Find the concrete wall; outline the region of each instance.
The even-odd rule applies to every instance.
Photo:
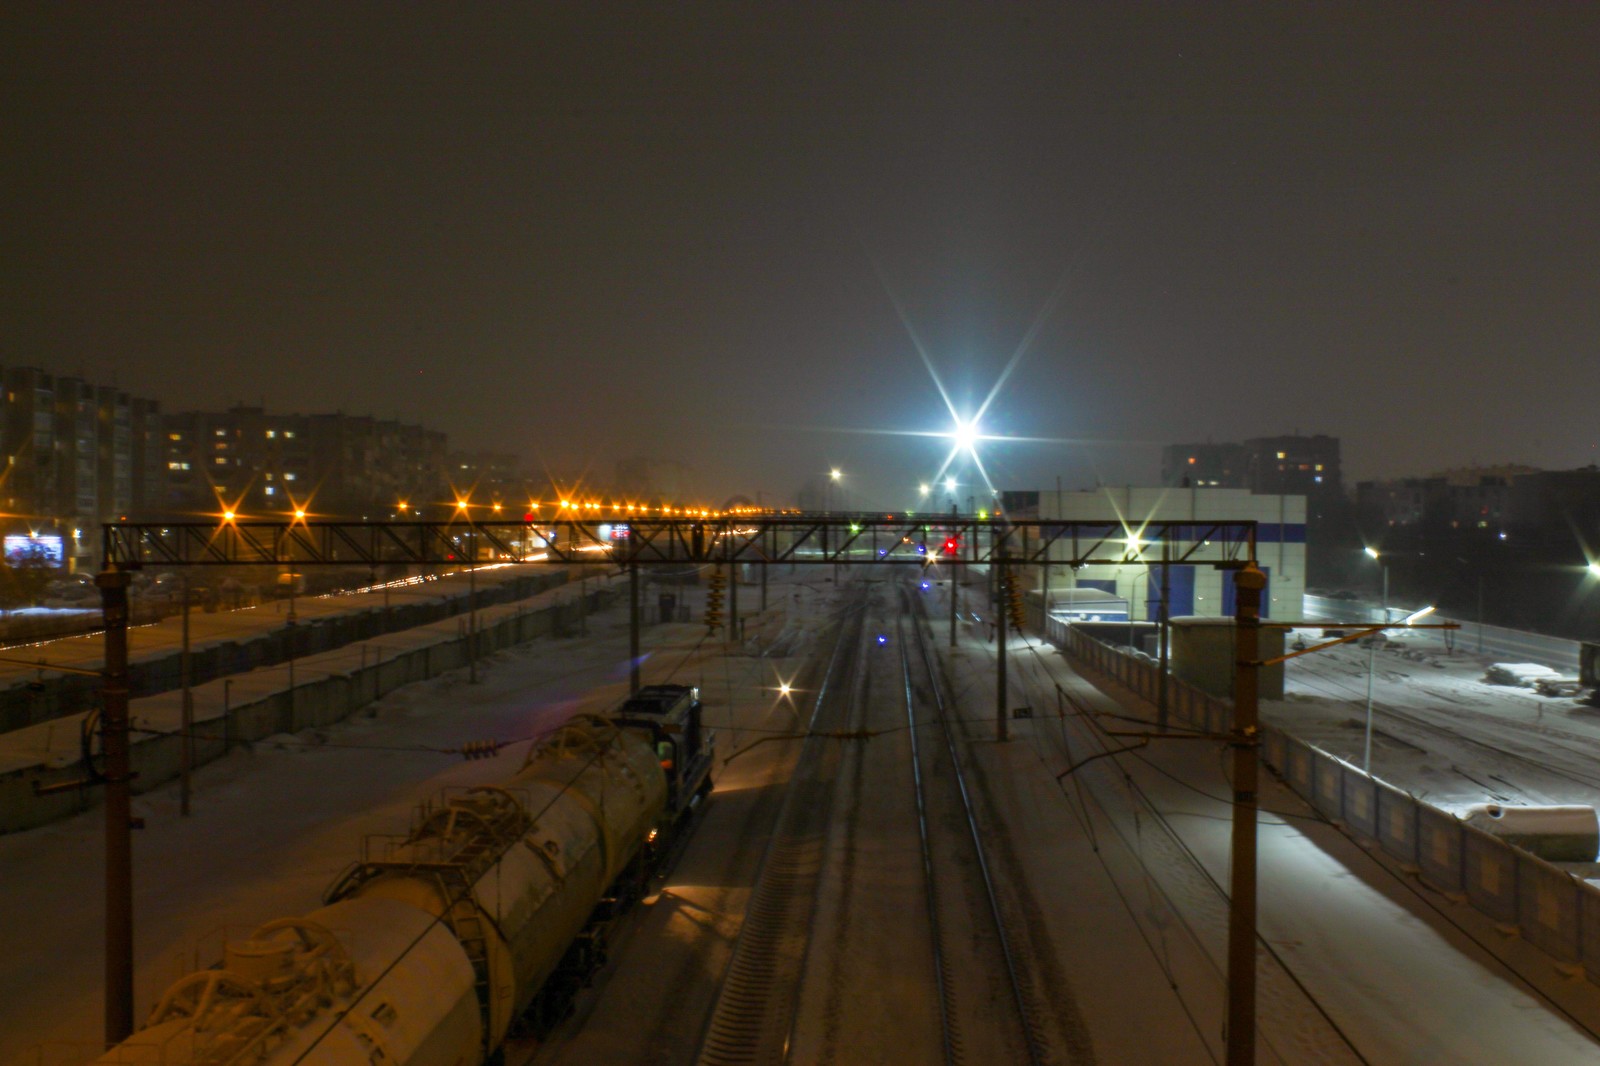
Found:
[[[468,641],[457,626],[446,620],[409,635],[413,646],[374,646],[370,662],[352,669],[318,670],[313,656],[303,662],[309,680],[237,700],[224,700],[226,679],[195,687],[196,724],[195,765],[223,756],[231,746],[279,734],[334,724],[396,689],[467,666]],[[48,823],[100,803],[100,788],[92,787],[44,796],[35,795],[34,787],[83,780],[86,772],[77,757],[84,714],[80,712],[9,735],[6,769],[0,772],[0,832],[13,832]],[[578,604],[566,603],[525,610],[503,608],[481,622],[476,637],[479,658],[534,640],[572,631],[578,617]],[[177,736],[134,733],[131,751],[136,791],[145,791],[175,779],[180,773],[180,741]],[[175,693],[132,701],[130,717],[134,720],[160,718],[150,705],[177,700]],[[623,593],[591,583],[584,610],[596,611]],[[36,748],[40,754],[28,758],[25,753]],[[349,662],[348,650],[339,661]]]
[[[1261,760],[1316,810],[1353,836],[1383,851],[1424,882],[1449,897],[1466,902],[1591,981],[1600,984],[1600,889],[1580,877],[1469,825],[1450,812],[1432,806],[1275,727],[1264,724],[1261,731]],[[1106,673],[1148,698],[1154,698],[1156,668],[1052,619],[1046,637],[1080,661]],[[1221,734],[1228,730],[1232,705],[1175,679],[1169,679],[1169,712],[1175,722]]]
[[[191,678],[195,684],[310,655],[463,614],[470,609],[466,592],[421,603],[400,604],[389,607],[355,606],[346,614],[305,619],[291,630],[273,619],[264,622],[261,631],[242,640],[217,643],[191,650]],[[73,713],[99,701],[100,678],[47,672],[34,681],[0,690],[0,734]],[[477,589],[476,602],[478,609],[524,599],[568,582],[568,572],[564,570],[528,573]],[[174,651],[130,663],[130,693],[136,698],[174,690],[181,686],[181,652]]]

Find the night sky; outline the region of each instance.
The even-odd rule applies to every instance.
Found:
[[[1600,4],[1322,4],[368,5],[9,4],[0,24],[0,179],[4,184],[0,364],[40,366],[158,398],[169,411],[259,402],[276,411],[373,413],[443,428],[454,446],[506,450],[567,477],[642,452],[688,464],[706,498],[762,491],[770,503],[831,466],[843,468],[853,502],[904,506],[945,455],[945,442],[861,431],[948,429],[950,419],[912,338],[913,330],[961,410],[974,410],[1031,333],[983,429],[1059,442],[990,445],[982,452],[1002,487],[1154,481],[1162,443],[1314,431],[1342,437],[1347,480],[1511,461],[1562,469],[1600,459]]]

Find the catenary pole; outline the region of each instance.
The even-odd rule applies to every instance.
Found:
[[[1160,584],[1158,641],[1159,647],[1157,710],[1158,714],[1158,729],[1163,732],[1168,730],[1169,703],[1168,679],[1170,662],[1170,586],[1169,582],[1170,538],[1164,532],[1162,544],[1162,558]]]
[[[181,581],[182,611],[180,672],[181,678],[180,781],[180,814],[186,817],[191,814],[192,770],[194,759],[192,673],[190,622],[190,581],[186,570]]]
[[[1258,698],[1260,599],[1267,579],[1252,561],[1236,573],[1236,657],[1233,728],[1230,737],[1233,759],[1233,791],[1230,910],[1228,936],[1228,993],[1227,1066],[1255,1066],[1255,1030],[1257,879],[1257,788],[1259,729]]]
[[[1008,641],[1006,604],[1004,602],[1006,573],[1002,559],[997,554],[991,564],[992,583],[999,596],[994,605],[994,611],[997,639],[997,740],[1003,742],[1008,740],[1007,701],[1007,645]]]
[[[629,565],[630,629],[630,694],[637,694],[640,688],[640,581],[638,563],[632,561]]]
[[[94,579],[101,591],[105,646],[105,671],[103,689],[102,735],[105,760],[106,939],[104,1037],[108,1046],[124,1041],[133,1031],[133,938],[131,834],[132,825],[130,785],[128,659],[128,599],[129,573],[109,566]]]

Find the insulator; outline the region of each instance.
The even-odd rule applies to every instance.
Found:
[[[488,759],[496,756],[505,745],[505,741],[470,741],[463,744],[459,751],[462,756],[468,760]]]

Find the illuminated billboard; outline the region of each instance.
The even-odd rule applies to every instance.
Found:
[[[6,564],[13,567],[30,567],[53,568],[61,567],[64,562],[63,538],[55,535],[37,536],[11,534],[4,536],[4,556]]]

